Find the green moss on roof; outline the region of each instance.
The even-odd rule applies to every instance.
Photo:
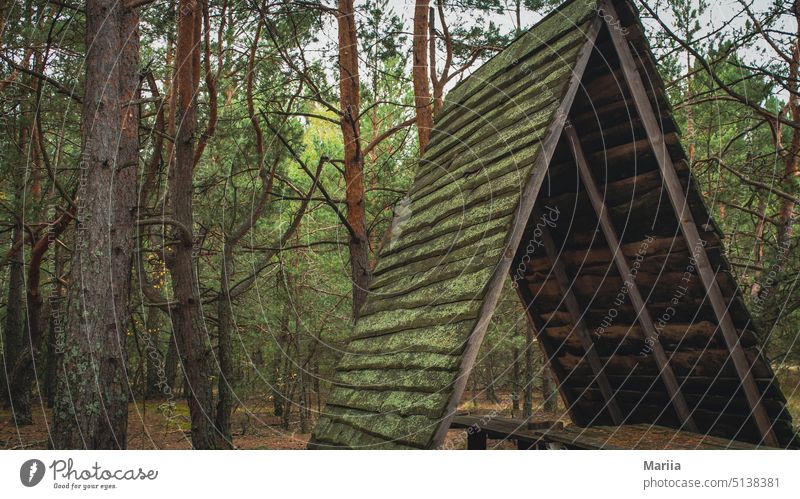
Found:
[[[494,98],[486,98],[472,107],[465,107],[461,114],[465,117],[454,124],[452,133],[440,133],[438,147],[430,149],[430,156],[426,156],[428,163],[421,173],[426,174],[430,171],[447,166],[453,158],[465,151],[475,148],[478,143],[493,139],[493,134],[485,134],[486,127],[494,131],[498,131],[523,120],[535,119],[537,111],[560,98],[560,88],[564,85],[565,78],[571,71],[571,67],[566,67],[558,61],[553,61],[551,67],[545,68],[547,72],[541,80],[534,82],[521,81],[515,93],[497,92]],[[568,56],[573,57],[577,52],[579,47],[575,47]]]
[[[470,175],[456,182],[441,182],[423,189],[429,191],[418,199],[419,209],[424,211],[430,207],[454,198],[462,199],[478,190],[492,189],[498,179],[510,174],[516,174],[518,183],[524,181],[524,175],[528,173],[540,150],[540,142],[536,141],[512,154],[486,164],[481,164],[479,169],[470,168]],[[515,179],[506,179],[502,182],[513,182]]]
[[[490,170],[494,164],[514,156],[523,150],[539,145],[547,130],[546,128],[555,106],[548,108],[548,120],[544,122],[528,120],[519,127],[515,127],[496,133],[502,133],[504,140],[499,139],[491,144],[486,144],[464,152],[454,160],[454,171],[445,174],[434,172],[422,178],[418,177],[413,186],[414,194],[412,201],[416,201],[425,197],[449,184],[467,182],[478,173]],[[487,131],[488,134],[496,131]]]
[[[432,307],[442,303],[473,300],[480,297],[482,291],[494,271],[494,266],[482,268],[474,272],[464,272],[452,278],[421,287],[402,296],[397,297],[391,300],[376,300],[365,305],[362,315],[367,315],[392,309],[401,309],[408,310]]]
[[[340,407],[375,413],[392,413],[399,416],[426,416],[432,418],[440,416],[443,399],[447,395],[404,391],[369,391],[340,388],[334,392],[328,400],[328,404]]]
[[[434,435],[453,393],[453,384],[459,376],[463,349],[479,318],[488,284],[503,256],[519,201],[555,112],[561,100],[584,37],[582,32],[594,11],[594,2],[578,0],[563,6],[475,72],[448,95],[408,196],[410,216],[394,242],[381,255],[370,295],[335,374],[329,401],[313,434],[311,443],[349,448],[423,448],[432,446]]]
[[[513,189],[509,192],[499,193],[493,196],[491,191],[486,192],[484,196],[464,200],[458,198],[454,198],[447,202],[440,203],[412,218],[405,230],[410,230],[435,227],[444,230],[473,222],[480,223],[489,223],[498,218],[495,213],[504,213],[509,207],[513,207],[518,200],[520,189]]]
[[[386,266],[379,262],[376,276],[382,276],[387,272],[382,269],[393,269],[400,266],[402,259],[406,259],[405,263],[421,261],[431,256],[451,255],[455,252],[472,247],[472,254],[478,254],[480,247],[474,246],[480,241],[495,235],[511,221],[510,213],[493,220],[492,224],[488,226],[480,223],[457,226],[452,230],[445,231],[428,231],[427,237],[407,237],[403,239],[385,256],[387,260]]]
[[[482,227],[476,227],[457,236],[452,236],[440,247],[425,244],[409,248],[405,252],[388,256],[382,261],[383,267],[379,264],[372,290],[376,290],[383,288],[383,284],[396,283],[400,279],[408,275],[419,274],[450,264],[469,266],[489,250],[496,248],[504,242],[505,231],[496,229],[488,232]],[[497,224],[503,228],[508,221],[501,221]],[[380,294],[390,293],[392,291],[381,289]]]
[[[458,321],[475,317],[480,306],[481,300],[469,300],[460,302],[444,304],[424,309],[400,310],[389,310],[361,318],[357,330],[360,331],[381,332],[391,332],[406,329],[425,327],[450,321]]]
[[[420,369],[392,369],[384,368],[380,369],[351,371],[338,371],[332,380],[334,384],[352,389],[389,391],[396,390],[416,391],[428,393],[437,393],[447,389],[456,377],[454,372],[428,370]]]
[[[328,412],[328,417],[333,421],[342,422],[366,433],[396,444],[417,448],[423,448],[430,442],[432,421],[429,417],[418,415],[405,417],[390,413],[377,414],[351,410],[331,406]],[[349,441],[339,436],[339,440]]]
[[[353,339],[346,348],[348,352],[379,355],[396,352],[421,352],[451,354],[457,354],[462,351],[467,338],[464,332],[472,329],[474,321],[468,321],[464,323],[454,323],[438,325],[421,329],[415,329],[397,332],[393,334]]]
[[[563,5],[540,22],[519,38],[507,48],[499,53],[457,86],[448,94],[446,100],[448,104],[444,109],[449,110],[453,103],[459,103],[504,72],[513,70],[520,60],[539,50],[546,50],[548,46],[565,33],[574,31],[596,13],[596,1],[577,0]],[[564,61],[568,64],[573,61]]]
[[[403,352],[395,353],[386,351],[376,355],[367,355],[351,353],[345,354],[338,365],[339,370],[345,371],[375,369],[409,369],[454,370],[458,369],[459,356],[447,354],[412,352]]]
[[[483,86],[466,100],[457,105],[469,111],[483,112],[497,105],[498,98],[512,103],[524,91],[534,85],[541,85],[540,81],[532,82],[525,75],[532,74],[548,75],[564,67],[562,59],[573,57],[585,39],[583,33],[588,26],[586,22],[580,29],[569,33],[558,40],[546,50],[532,57],[521,62],[514,71],[507,72],[494,79],[491,84]],[[442,135],[447,135],[462,126],[466,120],[471,119],[473,115],[469,113],[460,113],[450,112],[437,115],[436,129],[432,135],[432,139],[440,139]]]

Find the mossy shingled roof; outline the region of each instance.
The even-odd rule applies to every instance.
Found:
[[[542,142],[568,87],[580,49],[587,43],[586,32],[595,15],[595,2],[576,0],[561,6],[503,51],[496,55],[449,93],[408,194],[407,221],[394,229],[392,244],[380,255],[369,297],[333,377],[333,388],[312,435],[312,446],[320,448],[433,448],[435,435],[454,393],[454,383],[461,374],[463,348],[479,320],[491,278],[504,254],[521,196],[541,149]]]

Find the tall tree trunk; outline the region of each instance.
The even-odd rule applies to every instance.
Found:
[[[519,410],[520,376],[520,369],[519,356],[520,352],[518,348],[513,348],[512,351],[513,361],[511,394],[512,404],[511,413],[514,418]]]
[[[220,447],[220,440],[213,422],[214,408],[212,370],[214,354],[207,329],[203,319],[194,261],[193,211],[193,177],[196,118],[195,94],[199,84],[199,53],[202,15],[200,5],[193,0],[179,0],[177,26],[178,36],[175,63],[175,84],[178,127],[174,146],[175,163],[169,174],[169,200],[181,240],[173,246],[173,252],[167,262],[172,279],[172,287],[175,304],[172,314],[173,328],[188,388],[187,399],[190,414],[192,443],[195,449],[215,449]]]
[[[759,216],[754,231],[754,246],[753,250],[754,268],[754,279],[750,291],[751,298],[755,299],[759,297],[762,287],[760,282],[760,278],[762,273],[761,267],[763,266],[764,252],[764,234],[766,222],[766,199],[762,196],[759,202],[758,212]]]
[[[284,410],[284,402],[282,396],[282,391],[280,387],[281,379],[281,363],[280,346],[281,342],[277,340],[278,349],[277,347],[271,362],[271,370],[273,374],[271,386],[273,409],[273,414],[277,417],[282,417]]]
[[[308,429],[307,396],[307,387],[305,381],[305,367],[302,361],[303,357],[301,350],[301,330],[302,326],[301,315],[302,312],[297,308],[301,305],[297,295],[299,292],[299,283],[297,283],[295,289],[295,302],[294,313],[295,317],[294,326],[294,345],[295,355],[294,368],[296,373],[295,377],[298,391],[298,413],[301,433],[307,433]]]
[[[12,254],[9,259],[9,275],[5,322],[3,333],[3,343],[4,387],[3,391],[4,407],[12,409],[12,421],[17,425],[25,424],[25,421],[18,421],[17,410],[14,406],[14,400],[19,397],[12,392],[14,367],[23,347],[25,324],[23,292],[24,288],[24,267],[23,263],[22,230],[21,222],[17,222],[12,229],[12,246],[19,244],[19,249]],[[22,179],[22,175],[15,175],[15,178]]]
[[[793,233],[793,227],[795,215],[795,202],[785,199],[781,201],[781,206],[779,218],[780,222],[778,237],[778,244],[788,250]],[[797,181],[798,171],[798,159],[795,152],[787,154],[784,160],[785,164],[783,185],[786,192],[793,193],[795,189],[794,185]],[[786,260],[782,259],[778,266],[780,271],[784,269]],[[794,134],[800,134],[800,132],[795,131]]]
[[[164,385],[169,388],[169,393],[176,393],[177,389],[180,385],[178,378],[179,378],[179,357],[176,339],[173,332],[170,332],[167,347],[167,352],[165,356],[164,367]],[[166,391],[166,387],[161,387],[161,389]]]
[[[546,412],[555,412],[557,409],[558,398],[557,397],[555,386],[551,377],[551,372],[548,368],[548,362],[542,353],[541,355],[542,359],[542,367],[540,371],[543,402],[543,407]]]
[[[216,416],[216,425],[225,443],[229,448],[233,448],[231,429],[231,415],[233,408],[233,394],[231,388],[233,381],[232,346],[232,329],[234,328],[230,292],[230,277],[234,263],[232,243],[226,239],[223,249],[223,259],[220,271],[220,294],[218,302],[218,359],[220,370],[220,374],[218,382],[218,396]]]
[[[688,152],[689,166],[694,168],[696,152],[696,145],[695,128],[693,110],[693,106],[686,106],[686,132],[684,140],[688,145]],[[692,102],[693,98],[693,68],[691,55],[687,50],[686,57],[687,70],[686,79],[686,90],[685,102]]]
[[[452,61],[452,40],[446,23],[443,16],[443,0],[436,0],[436,4],[440,17],[442,38],[446,48],[446,54],[443,69],[442,67],[441,75],[437,75],[436,32],[435,22],[436,16],[435,10],[432,6],[429,11],[429,17],[428,21],[429,27],[429,69],[433,96],[432,110],[433,116],[438,115],[444,104],[444,88],[450,77],[450,69]]]
[[[787,88],[789,95],[787,104],[791,119],[795,123],[800,122],[800,92],[798,81],[800,74],[800,43],[797,43],[796,39],[800,37],[800,2],[795,0],[792,4],[792,12],[794,16],[795,32],[796,40],[792,45],[791,56],[788,66]],[[786,192],[795,193],[797,178],[800,174],[798,166],[800,162],[800,130],[794,127],[791,131],[791,140],[781,155],[784,161],[784,173],[782,181]],[[778,244],[786,250],[790,247],[794,230],[795,204],[792,200],[785,199],[781,201],[780,218],[780,225],[778,233]],[[778,127],[775,139],[778,150],[784,149],[782,145],[782,128]],[[778,270],[783,272],[787,259],[781,259],[778,265]]]
[[[164,355],[159,347],[161,335],[161,312],[158,307],[150,306],[147,311],[144,334],[146,338],[144,355],[146,364],[145,387],[145,396],[147,399],[162,398],[166,389],[164,385],[168,384],[164,378],[165,374]]]
[[[353,0],[339,0],[337,20],[338,27],[340,84],[340,105],[342,113],[341,125],[344,147],[344,175],[346,186],[347,221],[349,226],[349,251],[352,285],[352,320],[357,321],[362,306],[366,299],[372,274],[369,263],[369,245],[366,222],[366,204],[363,174],[364,158],[361,150],[360,123],[360,98],[359,67],[356,24]]]
[[[486,395],[488,400],[495,404],[499,404],[500,400],[497,393],[496,384],[497,380],[495,376],[495,354],[493,349],[487,359],[487,366]]]
[[[25,417],[20,417],[18,409],[14,407],[15,400],[19,398],[13,379],[19,357],[25,345],[25,305],[23,292],[25,288],[24,265],[24,244],[23,221],[25,217],[24,209],[26,152],[30,143],[30,122],[23,114],[20,118],[19,129],[19,145],[14,154],[9,156],[15,158],[12,165],[14,196],[14,222],[11,245],[13,251],[9,258],[9,275],[5,325],[3,332],[3,394],[4,406],[12,410],[12,420],[16,425],[29,424]]]
[[[292,358],[294,339],[292,332],[291,318],[297,316],[293,309],[295,305],[294,284],[294,276],[291,270],[283,269],[282,275],[283,279],[282,284],[286,298],[283,315],[281,322],[281,333],[278,351],[280,355],[281,363],[280,380],[282,408],[282,429],[289,429],[294,402],[294,396],[295,382],[293,374],[295,373],[295,363]],[[292,257],[288,263],[291,269],[295,268],[296,260]]]
[[[531,326],[526,323],[525,332],[525,346],[524,373],[524,382],[522,416],[525,419],[532,417],[533,397],[533,387],[535,375],[533,346],[533,332]]]
[[[289,315],[290,312],[288,295],[285,295],[282,310],[278,335],[272,335],[275,339],[275,346],[273,356],[271,360],[272,381],[271,386],[274,416],[282,418],[286,405],[283,398],[283,391],[281,387],[284,377],[281,371],[283,357],[282,352],[284,352],[283,339],[288,329]],[[275,283],[276,289],[283,290],[284,286],[283,275],[285,271],[280,268],[277,274]]]
[[[433,126],[433,120],[431,104],[431,96],[428,75],[428,40],[429,22],[428,18],[429,0],[417,0],[415,4],[413,35],[413,65],[412,74],[416,111],[416,122],[418,131],[419,155],[422,157],[430,139],[431,130]]]
[[[128,307],[135,216],[138,154],[138,107],[129,104],[136,96],[138,85],[138,14],[115,0],[88,0],[86,4],[86,74],[82,128],[82,185],[79,194],[78,227],[69,288],[65,351],[61,363],[61,377],[53,413],[53,445],[57,448],[84,448],[101,449],[126,448],[128,402],[126,337],[130,319]]]
[[[54,270],[52,294],[49,299],[50,311],[49,317],[47,347],[46,370],[45,376],[47,404],[48,408],[53,408],[55,401],[57,381],[58,365],[61,355],[61,348],[64,344],[64,328],[62,312],[62,301],[64,297],[64,287],[62,283],[62,277],[64,270],[64,261],[63,252],[60,247],[56,245],[53,250],[54,254]]]

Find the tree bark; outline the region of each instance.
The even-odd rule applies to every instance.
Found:
[[[15,154],[10,155],[16,161],[12,163],[14,198],[14,223],[11,244],[12,252],[9,256],[9,286],[7,295],[5,325],[3,332],[3,359],[4,363],[3,376],[3,399],[5,408],[10,408],[12,412],[12,420],[16,425],[29,424],[15,407],[15,400],[19,399],[13,379],[15,367],[25,344],[25,331],[24,274],[24,239],[23,222],[25,215],[23,202],[25,191],[25,165],[28,159],[23,156],[30,142],[30,123],[24,115],[20,117],[19,130],[19,144]]]
[[[526,324],[525,331],[525,346],[524,373],[524,382],[522,416],[525,419],[532,417],[533,395],[533,387],[535,375],[534,371],[533,340],[533,333],[530,326]]]
[[[429,0],[417,0],[415,4],[413,36],[413,65],[412,74],[416,111],[416,120],[418,132],[419,152],[420,158],[424,153],[430,138],[431,130],[433,126],[433,119],[431,105],[431,96],[428,75],[428,38],[429,24],[428,20]]]
[[[165,394],[166,388],[164,357],[160,348],[159,349],[161,334],[161,323],[160,310],[156,307],[148,307],[144,326],[145,326],[144,334],[146,338],[144,351],[146,371],[145,380],[145,398],[152,399],[162,398]]]
[[[800,43],[792,43],[791,57],[788,67],[787,89],[789,93],[787,105],[793,123],[800,123],[800,91],[797,78],[800,77]],[[784,170],[783,183],[785,192],[793,193],[800,171],[798,167],[800,160],[800,130],[796,127],[791,130],[791,140],[781,154],[784,161]],[[788,250],[794,231],[795,203],[784,198],[781,202],[780,217],[780,225],[778,235],[778,244]],[[800,2],[794,1],[791,9],[795,19],[795,35],[800,38]],[[782,146],[781,127],[777,127],[776,140],[777,149],[784,149]],[[778,267],[781,272],[785,269],[785,260],[781,260]]]
[[[511,394],[512,406],[511,410],[512,418],[515,417],[519,409],[520,376],[519,349],[514,347],[512,350],[513,361]]]
[[[128,304],[136,211],[136,192],[138,153],[138,107],[127,104],[135,98],[138,86],[138,14],[115,0],[88,0],[86,4],[86,74],[82,128],[82,180],[79,195],[78,224],[68,297],[66,340],[56,401],[53,412],[53,447],[66,449],[77,448],[105,449],[126,448],[128,402],[126,337],[130,319]]]
[[[339,48],[341,126],[344,146],[344,175],[346,186],[347,221],[349,226],[349,254],[352,284],[352,316],[354,321],[358,320],[360,310],[366,299],[372,274],[369,262],[369,245],[366,222],[366,206],[363,173],[364,160],[361,148],[359,66],[355,14],[353,0],[339,0],[337,17]]]
[[[308,433],[307,392],[307,388],[305,380],[306,372],[305,365],[302,361],[303,356],[301,352],[302,347],[301,340],[301,334],[302,324],[301,317],[302,313],[301,308],[301,301],[299,296],[299,282],[294,285],[293,296],[293,300],[295,304],[293,308],[295,317],[294,326],[293,345],[295,353],[295,359],[293,363],[293,368],[295,371],[295,383],[297,384],[298,398],[298,413],[300,425],[300,433]]]
[[[175,394],[180,383],[178,382],[179,372],[179,357],[176,340],[173,332],[170,332],[169,339],[167,346],[167,352],[165,356],[164,375],[165,379],[164,384],[161,388],[162,390],[167,391],[167,386],[169,390],[168,393]]]
[[[234,328],[232,306],[230,291],[230,278],[234,261],[231,241],[225,240],[223,250],[223,259],[220,271],[220,296],[218,300],[218,358],[220,373],[218,384],[218,396],[216,416],[216,425],[227,447],[233,448],[233,444],[231,432],[231,416],[233,408],[233,394],[231,387],[233,380],[232,347],[232,329]]]
[[[558,398],[557,397],[555,386],[551,377],[551,373],[547,366],[548,366],[547,361],[542,353],[542,368],[540,372],[541,380],[543,403],[543,407],[546,412],[555,412],[557,409]]]
[[[788,248],[791,244],[791,240],[794,232],[793,228],[795,215],[795,203],[785,199],[781,201],[780,218],[780,224],[778,236],[778,245]],[[784,159],[785,166],[784,173],[784,190],[787,192],[793,192],[796,179],[798,175],[798,161],[796,156],[797,152],[794,152]],[[785,262],[781,262],[778,267],[782,271],[785,267]]]
[[[18,249],[9,257],[9,279],[6,306],[6,314],[3,335],[4,385],[3,395],[4,407],[12,409],[12,420],[16,425],[25,424],[25,421],[20,421],[17,415],[17,410],[14,406],[14,400],[19,397],[13,393],[13,379],[12,372],[23,346],[23,342],[25,326],[23,293],[24,284],[23,250],[21,244]],[[12,230],[12,247],[23,238],[21,223],[16,223]],[[14,178],[22,179],[22,175],[18,175]]]
[[[58,367],[64,343],[64,328],[62,310],[64,295],[64,287],[62,283],[62,277],[64,270],[64,255],[58,245],[53,248],[54,256],[54,268],[53,289],[49,300],[50,310],[48,326],[46,369],[45,375],[47,406],[52,409],[55,403]]]
[[[756,299],[759,297],[762,287],[760,282],[761,272],[760,268],[763,266],[765,239],[764,241],[764,234],[766,223],[766,209],[767,205],[764,196],[759,201],[758,213],[759,215],[754,231],[754,246],[753,251],[754,269],[754,279],[750,291],[751,298]]]
[[[167,262],[172,279],[172,287],[175,304],[171,315],[173,328],[188,388],[187,397],[191,422],[191,436],[194,449],[215,449],[221,447],[220,439],[213,421],[214,407],[212,370],[214,353],[206,326],[203,319],[195,269],[193,214],[193,184],[194,152],[196,137],[196,109],[195,96],[199,83],[199,54],[202,14],[200,5],[193,0],[181,0],[178,5],[178,17],[177,26],[178,36],[175,61],[176,120],[178,124],[174,148],[175,161],[168,180],[169,200],[175,221],[182,226],[180,241],[173,246],[173,250]]]

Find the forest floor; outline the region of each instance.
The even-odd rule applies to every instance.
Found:
[[[191,449],[190,430],[187,404],[183,400],[172,404],[162,401],[150,401],[129,405],[127,449]],[[239,409],[234,415],[232,422],[235,447],[242,449],[304,449],[311,432],[302,433],[291,424],[288,430],[281,428],[281,418],[268,414],[257,414],[250,407],[249,414]],[[51,418],[51,409],[38,407],[34,411],[33,424],[17,427],[13,423],[10,411],[4,410],[0,411],[0,449],[40,449],[47,448]]]
[[[189,417],[186,402],[182,400],[173,404],[163,401],[130,404],[127,449],[191,449]],[[305,449],[314,424],[307,424],[307,431],[302,431],[297,421],[290,422],[288,430],[282,426],[281,418],[274,415],[271,404],[267,405],[263,399],[248,401],[246,411],[240,407],[232,416],[232,429],[235,447],[239,449]],[[51,409],[38,405],[34,410],[34,424],[16,427],[9,410],[0,410],[0,449],[44,449],[48,447],[49,428],[51,423]],[[511,400],[508,394],[500,394],[497,401],[489,401],[482,391],[477,398],[465,393],[459,409],[477,414],[493,414],[497,416],[510,416]],[[800,418],[800,393],[786,388],[786,380],[781,380],[788,399],[788,408],[797,423]],[[442,448],[449,449],[466,449],[466,441],[463,430],[451,430]],[[540,412],[534,413],[533,417],[548,420],[558,419],[558,414]],[[491,447],[497,449],[515,449],[512,443],[508,442]],[[541,400],[534,399],[534,407],[541,407]]]
[[[184,400],[172,404],[164,401],[148,401],[144,403],[130,404],[127,439],[127,449],[191,449],[188,408]],[[281,418],[274,415],[271,405],[266,405],[262,399],[247,404],[247,411],[240,408],[233,414],[232,425],[234,444],[238,449],[305,449],[311,431],[302,432],[297,421],[290,422],[288,429],[283,428]],[[18,427],[14,424],[10,410],[0,410],[0,449],[47,449],[51,419],[51,409],[37,405],[34,409],[33,424]],[[460,409],[476,413],[510,416],[510,399],[507,394],[499,397],[501,402],[488,401],[485,396],[475,397],[466,394]],[[449,433],[443,448],[452,449],[466,449],[466,440],[461,431],[455,430]],[[308,428],[314,427],[309,423]]]

